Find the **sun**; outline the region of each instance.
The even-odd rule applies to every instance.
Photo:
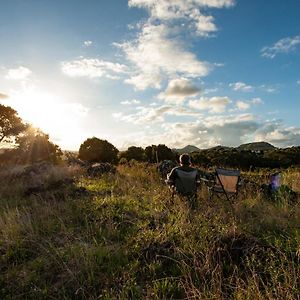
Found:
[[[18,113],[21,118],[25,121],[40,129],[49,135],[51,139],[65,149],[73,149],[77,147],[78,143],[82,142],[83,134],[82,129],[80,126],[82,119],[87,114],[87,110],[80,103],[71,103],[61,98],[57,95],[36,89],[26,89],[28,90],[17,93],[10,98],[11,105]]]

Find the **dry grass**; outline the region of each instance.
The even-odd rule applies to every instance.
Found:
[[[225,201],[214,199],[210,202],[205,185],[199,190],[197,210],[191,211],[185,200],[178,197],[172,199],[168,189],[158,175],[152,165],[135,164],[134,166],[123,165],[118,167],[118,174],[106,175],[96,179],[87,178],[81,171],[59,166],[40,177],[47,183],[71,176],[76,179],[76,185],[87,189],[88,193],[74,196],[72,187],[65,187],[57,191],[43,192],[24,197],[24,191],[31,183],[16,176],[2,176],[2,182],[7,182],[0,187],[1,206],[0,211],[0,299],[205,299],[299,299],[300,279],[299,255],[300,251],[300,203],[274,202],[265,199],[259,189],[252,186],[245,186],[232,207]],[[283,173],[284,183],[298,189],[300,171],[290,170]]]

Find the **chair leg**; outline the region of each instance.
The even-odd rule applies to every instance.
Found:
[[[209,195],[209,201],[211,201],[213,197],[213,192],[210,188],[208,189]]]
[[[189,203],[190,209],[195,210],[197,207],[197,194],[194,195],[190,196],[189,195],[188,200]]]

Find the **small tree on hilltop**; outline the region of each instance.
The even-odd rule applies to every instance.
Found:
[[[0,104],[0,143],[3,142],[7,142],[11,141],[11,139],[17,136],[22,132],[29,126],[25,124],[24,124],[21,118],[18,116],[16,111],[12,108],[11,107]]]
[[[81,144],[79,151],[79,158],[86,161],[93,162],[107,162],[111,163],[116,161],[118,152],[119,152],[117,148],[110,143],[108,141],[99,139],[95,137],[91,138],[89,138]]]

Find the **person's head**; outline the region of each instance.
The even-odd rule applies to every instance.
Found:
[[[189,154],[186,153],[182,154],[179,158],[180,164],[183,165],[189,166],[191,163],[191,159]]]

